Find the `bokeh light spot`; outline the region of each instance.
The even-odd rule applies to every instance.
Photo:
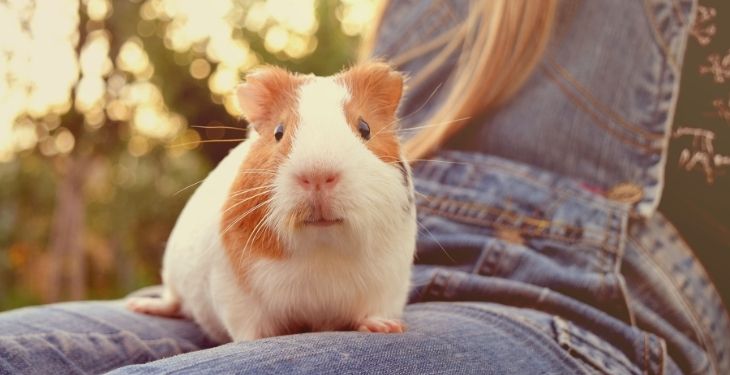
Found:
[[[190,66],[190,73],[193,78],[198,79],[203,79],[207,77],[210,73],[211,67],[207,60],[200,58],[193,60]]]
[[[57,152],[64,154],[70,153],[73,149],[75,145],[75,139],[72,133],[68,129],[64,128],[60,128],[56,136],[55,135],[54,145]]]
[[[272,53],[276,53],[282,51],[287,44],[289,38],[289,34],[287,30],[280,26],[276,25],[269,28],[266,33],[264,40],[265,44],[265,48]]]

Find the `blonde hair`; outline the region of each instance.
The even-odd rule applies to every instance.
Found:
[[[540,59],[548,42],[555,15],[556,0],[484,0],[472,2],[467,18],[463,23],[428,42],[417,46],[389,59],[393,65],[398,66],[427,53],[440,49],[434,58],[409,80],[409,85],[416,86],[433,73],[461,46],[461,51],[453,73],[450,90],[427,122],[425,127],[408,140],[404,146],[406,157],[413,162],[435,151],[453,135],[463,128],[467,120],[494,108],[502,103],[518,90],[528,77]],[[360,56],[366,58],[371,55],[388,0],[382,0],[377,21],[364,41]]]

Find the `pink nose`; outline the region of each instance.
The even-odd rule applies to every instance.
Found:
[[[340,173],[335,171],[312,171],[299,174],[297,177],[297,181],[301,187],[302,187],[306,190],[320,191],[321,190],[331,190],[339,183],[340,177]]]

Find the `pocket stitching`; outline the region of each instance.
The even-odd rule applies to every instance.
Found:
[[[606,238],[602,241],[597,241],[592,237],[598,237],[600,234],[590,232],[582,228],[559,222],[532,217],[514,212],[508,212],[514,216],[547,223],[546,228],[552,228],[559,231],[566,228],[583,232],[583,237],[579,239],[569,237],[555,233],[551,233],[544,230],[539,231],[526,230],[520,227],[507,224],[496,225],[488,220],[482,219],[473,215],[457,214],[450,212],[439,207],[432,207],[419,203],[417,211],[429,213],[459,222],[466,224],[480,226],[493,229],[498,229],[502,227],[508,228],[530,237],[558,240],[570,245],[581,243],[595,247],[601,250],[613,254],[617,252],[606,243]],[[501,213],[508,211],[495,207],[482,204],[472,203],[467,203],[434,196],[425,194],[431,198],[435,198],[429,202],[447,201],[449,207],[458,207],[465,208],[472,212],[482,212],[497,211]]]

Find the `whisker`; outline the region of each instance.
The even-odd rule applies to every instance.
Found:
[[[419,195],[427,199],[431,198],[430,197],[429,195],[419,192],[416,190],[414,190],[414,193]]]
[[[429,102],[441,88],[443,84],[443,82],[439,83],[436,87],[429,95],[422,105],[420,106],[415,110],[409,114],[403,117],[402,119],[406,119],[414,115],[424,109]]]
[[[250,169],[246,169],[246,171],[260,171],[275,172],[275,170],[273,169],[264,169],[248,168]]]
[[[242,257],[243,257],[243,253],[247,251],[249,248],[249,243],[254,244],[257,236],[263,229],[265,225],[265,217],[255,225],[245,244],[244,245],[242,253]]]
[[[204,178],[185,187],[179,190],[172,194],[172,196],[175,196],[188,189],[201,183],[206,179]]]
[[[272,185],[265,185],[238,191],[229,194],[230,198],[231,197],[239,196],[252,191],[274,187],[276,185],[270,184]]]
[[[253,199],[271,192],[272,191],[265,191],[256,194],[250,197],[248,197],[237,202],[233,204],[221,213],[223,214],[244,203]]]
[[[244,141],[248,138],[240,138],[238,139],[222,139],[202,140],[198,141],[188,142],[177,144],[167,145],[166,147],[170,148],[177,147],[181,147],[185,146],[202,144],[207,143],[218,143],[235,142],[239,142]]]
[[[248,129],[243,128],[227,126],[197,126],[193,125],[192,128],[209,129],[226,129],[242,131],[246,131]]]
[[[412,160],[408,160],[409,163],[420,162],[429,162],[440,163],[456,165],[473,165],[473,163],[463,162],[450,161],[433,159],[414,159]]]
[[[401,129],[401,131],[417,130],[420,129],[440,126],[467,120],[471,118],[471,116],[464,117],[455,119],[448,121],[444,121],[435,123],[427,124],[421,126],[404,129]],[[366,144],[371,141],[378,135],[382,133],[387,130],[396,132],[396,129],[390,128],[394,125],[398,123],[398,120],[392,122],[388,125],[384,127],[380,130],[367,141]]]
[[[455,264],[457,263],[449,254],[442,245],[436,238],[430,230],[422,224],[417,221],[417,224],[428,233],[431,237],[437,244],[447,257],[448,258]]]
[[[412,164],[418,162],[427,162],[442,163],[456,165],[475,165],[472,163],[464,162],[450,161],[434,159],[407,159],[406,161],[410,164]],[[401,160],[396,158],[392,158],[387,161],[387,163],[392,164],[398,164]]]
[[[267,217],[268,217],[268,212],[265,212],[264,217],[255,225],[242,249],[239,262],[243,262],[245,258],[245,254],[249,248],[249,243],[253,236],[254,240],[251,244],[255,243],[255,236],[258,231],[263,227]],[[273,202],[273,198],[270,198],[256,207],[258,208],[267,203]]]
[[[250,174],[269,175],[276,175],[276,173],[275,172],[267,171],[259,171],[243,170],[245,171],[240,171],[236,173],[245,174]]]
[[[221,237],[222,237],[234,226],[239,222],[256,210],[265,204],[270,202],[274,199],[271,198],[269,199],[264,201],[258,204],[241,215],[235,220],[226,227],[221,233]]]

